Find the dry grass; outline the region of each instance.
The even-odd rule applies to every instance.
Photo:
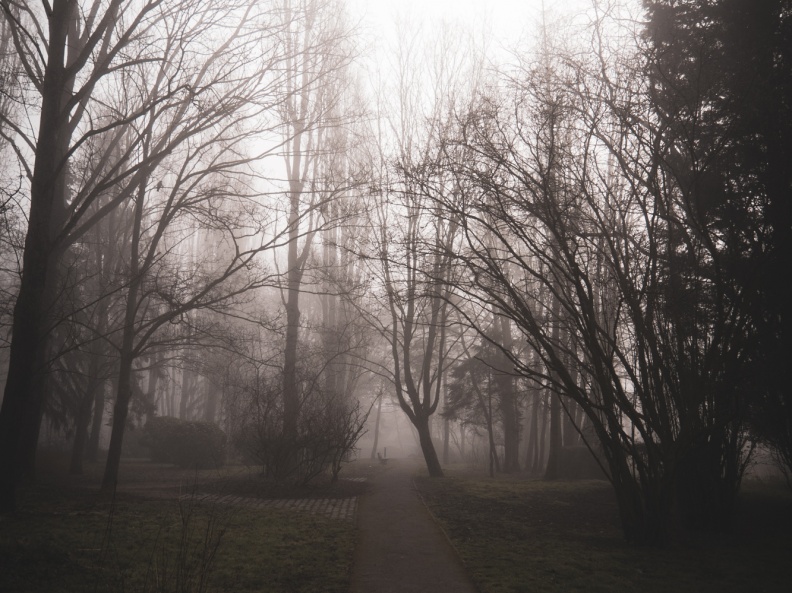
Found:
[[[595,481],[557,482],[503,478],[494,480],[451,472],[451,476],[437,481],[419,477],[418,484],[424,499],[448,534],[482,593],[583,591],[660,593],[790,591],[789,560],[792,547],[792,498],[780,485],[746,484],[732,530],[726,534],[697,534],[662,550],[630,547],[624,541],[619,527],[617,509],[608,483]]]
[[[95,488],[97,471],[90,467],[86,477],[72,480],[57,472],[46,475],[39,485],[20,491],[20,508],[16,516],[0,518],[0,592],[76,592],[197,591],[341,593],[347,591],[355,534],[354,525],[307,514],[270,509],[254,510],[237,506],[225,508],[176,500],[172,490],[189,488],[190,474],[154,464],[126,463],[122,471],[130,492],[120,491],[114,499],[101,495]],[[218,480],[216,489],[248,478],[244,468],[230,468],[221,474],[193,474],[192,481]],[[205,567],[207,571],[203,589],[198,579]],[[206,559],[216,551],[209,567]]]

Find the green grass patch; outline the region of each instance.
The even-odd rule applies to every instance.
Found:
[[[355,533],[353,525],[299,512],[215,506],[170,500],[149,500],[121,494],[113,501],[103,499],[94,491],[50,486],[20,491],[20,509],[16,515],[0,518],[0,591],[27,592],[209,591],[258,592],[347,592]]]
[[[426,503],[443,526],[481,593],[532,592],[629,592],[654,593],[788,591],[790,586],[789,560],[792,547],[792,497],[776,488],[748,486],[741,498],[733,527],[728,534],[700,534],[689,536],[666,549],[636,548],[625,543],[619,526],[617,510],[610,485],[601,481],[557,482],[503,478],[494,480],[459,475],[440,479],[418,478],[417,483]]]

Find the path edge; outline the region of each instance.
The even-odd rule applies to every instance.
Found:
[[[450,538],[447,532],[439,520],[429,507],[416,483],[417,476],[414,475],[411,479],[413,488],[415,491],[419,500],[429,514],[434,523],[443,535],[446,541],[453,551],[463,569],[466,576],[476,592],[479,593],[483,593],[478,584],[474,581],[470,572],[459,551]]]

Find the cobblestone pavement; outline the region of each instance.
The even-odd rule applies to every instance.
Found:
[[[187,489],[187,483],[183,480],[173,480],[169,482],[160,481],[154,482],[148,482],[144,481],[127,483],[120,487],[119,491],[149,498],[161,499],[178,497],[181,501],[192,498],[197,501],[220,505],[242,505],[252,508],[273,508],[307,512],[313,514],[325,516],[332,519],[355,522],[357,517],[359,497],[302,499],[265,499],[232,495],[223,495],[200,492],[200,485],[194,484]],[[356,482],[368,482],[368,477],[346,477],[342,480]],[[176,494],[176,490],[180,490],[182,494]]]
[[[330,499],[264,499],[227,495],[204,494],[198,493],[194,495],[181,495],[181,500],[193,496],[196,501],[216,504],[220,506],[233,505],[241,505],[258,509],[271,508],[300,511],[325,516],[332,519],[355,522],[358,505],[358,497]]]

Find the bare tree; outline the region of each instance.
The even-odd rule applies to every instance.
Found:
[[[43,400],[47,337],[59,320],[56,311],[59,260],[66,249],[86,235],[90,228],[120,204],[146,194],[154,170],[179,147],[210,133],[231,138],[235,120],[265,111],[277,98],[266,90],[280,71],[270,66],[281,58],[280,45],[267,43],[265,19],[268,6],[244,1],[220,4],[170,0],[92,2],[87,8],[75,0],[59,0],[39,6],[3,1],[3,17],[10,28],[16,51],[34,94],[27,120],[6,119],[3,123],[30,183],[30,210],[21,283],[15,311],[9,374],[0,419],[2,456],[0,505],[4,511],[14,507],[14,486],[21,476],[32,471]],[[105,138],[95,166],[79,172],[69,166],[76,153],[90,149],[89,139]],[[227,36],[213,38],[214,46],[199,49],[198,43],[208,42],[207,32],[222,19]],[[99,209],[92,205],[112,187],[118,188]],[[25,127],[40,113],[39,127],[34,131]],[[229,140],[224,154],[229,155],[240,141]],[[236,22],[236,28],[225,28],[227,22]],[[123,146],[120,157],[114,148]]]
[[[338,157],[334,143],[334,130],[346,120],[342,102],[344,72],[351,58],[348,30],[341,5],[333,0],[311,0],[304,2],[285,2],[283,16],[285,22],[284,41],[289,56],[285,81],[286,99],[281,108],[284,140],[284,153],[288,186],[288,239],[285,277],[282,298],[286,314],[283,378],[283,438],[287,441],[296,439],[300,412],[300,393],[297,358],[301,319],[300,301],[304,279],[316,236],[322,227],[335,224],[327,216],[332,213],[331,203],[348,188],[348,179],[338,175],[335,167]],[[289,463],[285,460],[284,468],[287,472]]]
[[[71,209],[66,201],[67,162],[73,148],[72,137],[82,120],[91,97],[102,78],[126,58],[122,52],[151,24],[148,20],[159,2],[143,3],[128,27],[114,28],[123,2],[116,0],[105,7],[96,2],[93,10],[81,15],[77,1],[61,0],[38,8],[7,1],[2,2],[3,14],[25,73],[40,99],[40,122],[36,134],[9,118],[2,123],[7,137],[13,135],[12,145],[23,160],[27,150],[34,154],[34,163],[24,165],[30,184],[30,209],[23,261],[23,272],[14,314],[9,371],[0,418],[0,448],[2,459],[0,470],[0,511],[7,512],[15,507],[14,486],[21,476],[32,471],[43,397],[44,352],[49,323],[47,314],[57,260],[64,247],[69,209],[79,211],[80,201],[75,199]]]
[[[684,312],[677,307],[681,300],[701,294],[707,279],[706,248],[700,241],[698,225],[687,217],[684,194],[663,168],[669,150],[652,114],[651,93],[640,77],[641,58],[632,53],[609,53],[599,44],[590,62],[578,57],[561,63],[551,74],[542,67],[524,67],[508,81],[508,94],[484,97],[460,124],[459,141],[473,157],[448,161],[450,169],[466,181],[458,185],[465,193],[442,202],[448,217],[459,219],[466,246],[456,252],[468,268],[470,281],[457,286],[459,297],[473,306],[482,303],[510,319],[530,349],[517,351],[501,348],[521,374],[551,390],[555,408],[551,410],[551,455],[561,444],[561,409],[571,416],[570,398],[580,407],[598,442],[584,441],[602,457],[617,497],[625,536],[635,542],[660,543],[668,539],[671,517],[682,498],[680,471],[701,460],[696,443],[727,441],[739,449],[745,435],[719,411],[718,399],[726,388],[722,364],[729,359],[738,367],[744,348],[728,336],[738,335],[746,320],[737,309],[727,308],[713,316],[702,301],[687,299]],[[679,274],[680,256],[692,265]],[[740,467],[728,465],[723,471],[740,474]]]
[[[432,439],[430,421],[438,407],[450,346],[448,336],[449,314],[447,282],[454,273],[449,255],[455,240],[457,224],[434,205],[432,194],[455,192],[453,181],[436,166],[442,154],[446,129],[458,106],[467,99],[480,78],[481,66],[468,39],[455,34],[450,27],[441,25],[430,43],[409,21],[399,22],[395,86],[379,91],[388,96],[379,106],[382,111],[375,136],[379,142],[378,169],[373,175],[377,190],[372,197],[372,244],[367,251],[379,293],[373,292],[371,321],[388,343],[389,355],[387,374],[395,386],[399,404],[417,431],[420,444],[430,475],[441,476],[442,470]]]

